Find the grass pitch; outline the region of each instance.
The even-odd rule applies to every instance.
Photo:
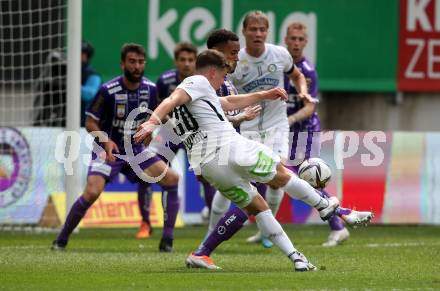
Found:
[[[94,290],[98,289],[115,290],[323,290],[440,290],[440,227],[426,226],[372,226],[365,229],[351,230],[351,237],[345,244],[335,248],[324,248],[320,246],[328,234],[327,226],[284,226],[287,232],[296,245],[320,270],[316,272],[295,273],[289,260],[276,248],[264,249],[259,245],[249,245],[243,240],[257,230],[254,225],[245,228],[229,241],[224,243],[212,256],[217,265],[223,267],[222,271],[187,269],[184,264],[184,259],[189,252],[197,247],[205,233],[207,227],[187,227],[175,231],[175,253],[158,253],[158,246],[161,230],[157,228],[151,239],[139,241],[134,238],[136,229],[84,230],[73,236],[65,253],[50,252],[49,247],[56,234],[35,234],[16,232],[0,232],[0,290]]]

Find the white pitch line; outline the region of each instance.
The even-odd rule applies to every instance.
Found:
[[[365,246],[370,248],[387,247],[410,247],[429,246],[433,246],[440,245],[440,243],[427,243],[429,244],[422,242],[414,242],[412,243],[393,243],[375,244],[366,244]]]

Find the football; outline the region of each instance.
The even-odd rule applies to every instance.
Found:
[[[319,158],[311,158],[304,161],[299,168],[298,174],[300,178],[308,182],[312,187],[316,188],[321,189],[325,188],[330,180],[332,175],[331,170],[329,166],[326,162]]]

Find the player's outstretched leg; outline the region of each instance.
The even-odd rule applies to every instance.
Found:
[[[208,235],[212,232],[219,221],[226,213],[230,207],[231,203],[231,202],[218,191],[216,191],[213,198],[210,214],[209,220]]]
[[[214,269],[221,269],[217,266],[216,266],[210,258],[211,253],[223,242],[230,239],[237,231],[241,229],[243,225],[248,219],[248,214],[239,208],[234,207],[227,212],[218,222],[214,228],[201,244],[198,249],[188,256],[186,263],[187,267]]]
[[[301,179],[297,176],[290,170],[285,167],[281,164],[277,164],[277,172],[275,176],[268,184],[274,188],[281,188],[291,197],[302,201],[318,210],[320,216],[322,220],[326,221],[332,216],[339,205],[339,200],[335,197],[326,198],[322,197],[316,190],[305,181]]]
[[[138,182],[138,201],[139,209],[141,214],[142,220],[140,227],[136,235],[136,238],[141,239],[146,239],[150,237],[153,231],[150,220],[150,207],[152,196],[151,184],[144,182]]]
[[[88,176],[86,188],[82,196],[79,197],[74,203],[67,216],[64,224],[61,231],[55,240],[53,241],[51,249],[55,251],[60,251],[65,250],[68,243],[69,237],[70,235],[78,225],[90,207],[99,196],[103,190],[105,183],[105,179],[101,176],[96,175]]]
[[[367,226],[370,222],[374,215],[372,212],[368,211],[359,211],[353,210],[349,208],[338,207],[335,211],[335,215],[339,217],[349,226],[355,228],[359,226]],[[329,197],[332,195],[330,195],[324,190],[320,189],[316,191],[318,191],[322,197]]]
[[[338,207],[335,212],[346,224],[353,228],[357,228],[359,226],[367,226],[371,221],[371,220],[374,216],[373,212],[367,211],[358,211],[347,208]]]
[[[263,238],[263,237],[260,230],[258,230],[256,234],[251,236],[246,239],[247,242],[252,243],[258,243],[262,242]],[[266,199],[266,194],[268,186],[266,184],[260,183],[256,183],[254,184],[256,187],[258,192],[262,197]]]
[[[244,211],[237,208],[230,209],[227,213],[219,222],[215,228],[198,249],[187,257],[186,262],[187,267],[197,268],[220,269],[220,267],[216,266],[209,256],[223,241],[227,240],[241,228],[248,217],[246,213],[254,214],[259,228],[264,236],[269,237],[283,252],[293,263],[295,271],[313,271],[317,268],[311,264],[300,252],[295,249],[292,243],[280,225],[273,216],[265,201],[261,196],[257,194],[248,205],[244,207]]]
[[[331,231],[328,237],[328,240],[322,244],[323,246],[328,247],[332,247],[336,246],[349,238],[350,233],[349,232],[344,226],[344,224],[341,218],[335,213],[328,221],[329,226]],[[325,190],[318,190],[321,192],[321,196],[328,198],[331,197]]]

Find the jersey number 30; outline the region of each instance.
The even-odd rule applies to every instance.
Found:
[[[177,122],[175,130],[174,128],[175,133],[179,136],[182,136],[183,134],[191,132],[197,130],[199,127],[197,122],[191,114],[185,105],[181,105],[181,106],[176,107],[173,112],[172,116]]]

